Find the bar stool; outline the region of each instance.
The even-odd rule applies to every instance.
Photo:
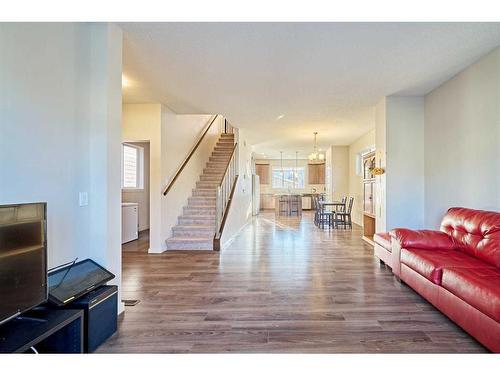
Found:
[[[279,215],[282,216],[288,216],[289,210],[288,200],[286,197],[282,196],[280,196],[279,199]]]
[[[290,197],[290,214],[292,215],[299,216],[300,212],[299,211],[299,198],[302,198],[300,197],[295,195]]]

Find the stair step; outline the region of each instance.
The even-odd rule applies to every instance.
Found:
[[[186,214],[197,214],[214,215],[215,217],[215,212],[216,210],[215,205],[188,205],[183,208],[183,213]]]
[[[167,248],[169,250],[213,250],[213,237],[203,237],[199,238],[183,237],[172,237],[166,240]]]
[[[190,224],[186,225],[177,225],[172,228],[173,234],[173,238],[178,237],[187,237],[191,238],[208,237],[213,236],[215,232],[215,228],[214,225],[199,225]]]
[[[216,150],[218,151],[213,151],[211,155],[212,156],[226,157],[230,157],[232,153],[231,152]]]
[[[221,182],[223,176],[222,174],[218,175],[212,175],[208,174],[206,175],[201,175],[200,177],[200,181],[211,181],[219,183]]]
[[[216,195],[216,189],[205,189],[199,188],[197,189],[193,189],[192,192],[192,196],[195,197],[215,197]]]
[[[179,216],[178,221],[179,225],[208,225],[215,226],[215,216],[213,215],[204,215],[198,214],[200,215],[192,214],[184,214],[186,215]]]
[[[194,205],[197,206],[202,206],[209,205],[207,206],[215,205],[216,201],[216,198],[214,193],[213,197],[207,196],[193,196],[188,198],[188,206]]]
[[[225,170],[227,166],[227,162],[221,162],[213,161],[209,161],[206,165],[205,167],[207,168],[214,169],[223,169]]]
[[[206,168],[203,170],[203,174],[218,175],[222,176],[224,173],[226,168]]]
[[[225,170],[221,170],[221,171],[214,172],[212,171],[205,173],[204,172],[201,176],[200,174],[200,178],[202,177],[210,179],[219,179],[223,177],[224,175]]]
[[[200,188],[205,189],[210,188],[215,189],[219,186],[219,182],[205,181],[198,181],[196,184],[196,188]]]
[[[210,155],[211,159],[212,158],[226,159],[226,160],[230,158],[231,155],[228,153],[215,153],[215,152]]]

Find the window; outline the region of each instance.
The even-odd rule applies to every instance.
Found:
[[[304,167],[293,168],[295,167],[288,167],[280,168],[274,167],[272,173],[272,188],[291,189],[295,189],[293,188],[301,189],[305,187],[304,179],[305,171]]]
[[[137,146],[130,144],[122,144],[122,189],[143,189],[143,169],[144,151],[142,147]]]

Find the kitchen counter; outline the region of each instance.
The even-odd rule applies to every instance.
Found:
[[[303,210],[312,210],[313,208],[313,203],[312,201],[314,197],[319,197],[320,193],[303,193],[302,196],[302,206]]]

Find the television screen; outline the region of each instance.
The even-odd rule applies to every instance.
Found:
[[[49,300],[58,305],[63,305],[75,299],[89,291],[105,283],[114,278],[114,275],[90,259],[87,259],[80,262],[66,266],[50,273],[48,278],[49,290]]]
[[[47,300],[47,259],[46,236],[46,203],[34,203],[32,204],[0,205],[0,324],[5,321]]]

